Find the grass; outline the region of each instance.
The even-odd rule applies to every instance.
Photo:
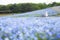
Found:
[[[60,13],[56,15],[56,16],[60,16]]]

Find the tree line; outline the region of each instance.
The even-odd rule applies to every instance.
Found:
[[[50,7],[56,6],[60,6],[60,3],[54,2],[51,4],[39,3],[38,4],[32,3],[25,3],[13,4],[4,5],[0,5],[0,11],[11,11],[13,13],[18,13],[27,12],[31,11],[38,10]]]

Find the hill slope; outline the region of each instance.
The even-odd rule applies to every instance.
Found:
[[[30,16],[31,18],[32,16],[34,17],[34,16],[44,16],[47,11],[49,16],[51,16],[51,15],[55,15],[58,13],[56,10],[54,10],[53,8],[46,8],[46,9],[42,9],[42,10],[36,10],[36,11],[32,11],[32,12],[26,12],[26,13],[18,14],[17,16],[19,15],[19,16]],[[16,14],[15,15],[16,15]]]
[[[54,15],[58,15],[56,14],[60,13],[60,6],[54,6],[56,7],[52,7],[40,10],[33,11],[29,12],[16,14],[12,15],[13,16],[24,17],[34,17],[39,16],[37,17],[41,16],[44,16],[47,11],[49,16]],[[10,14],[10,16],[11,16],[11,15]]]
[[[60,6],[54,6],[56,7],[52,7],[50,8],[58,12],[59,14],[60,12]]]

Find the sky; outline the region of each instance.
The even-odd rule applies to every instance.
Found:
[[[0,0],[0,5],[4,5],[17,3],[44,3],[48,4],[54,2],[60,2],[60,0]]]

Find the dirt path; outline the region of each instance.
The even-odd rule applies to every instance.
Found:
[[[0,16],[8,16],[13,14],[1,14],[0,12]]]

